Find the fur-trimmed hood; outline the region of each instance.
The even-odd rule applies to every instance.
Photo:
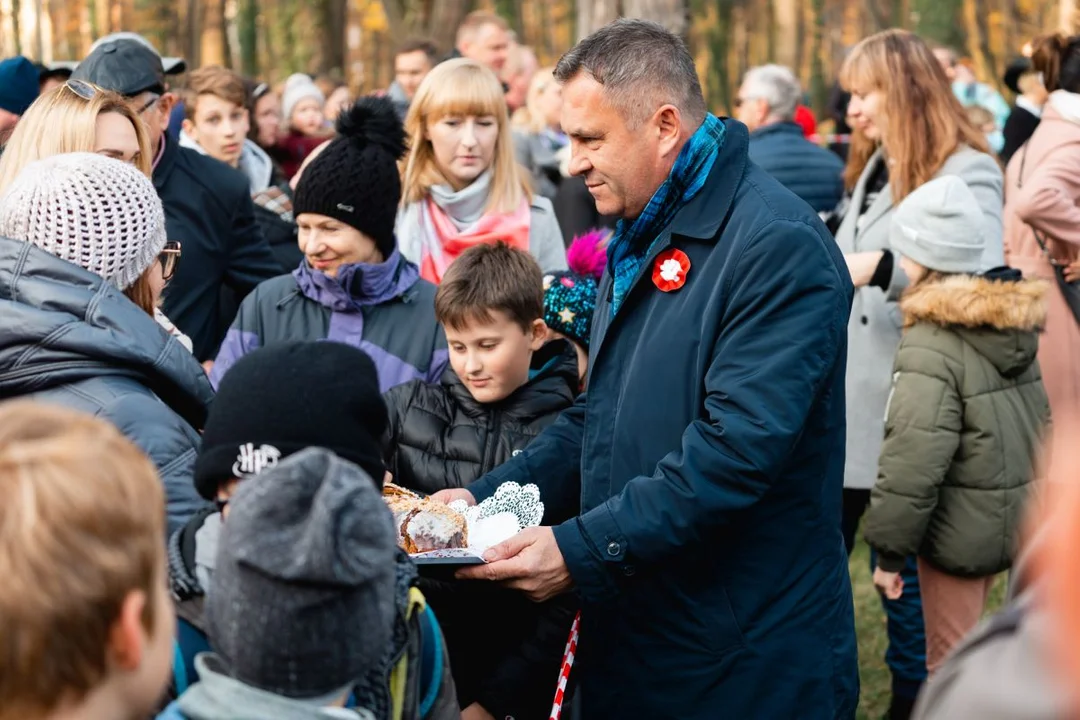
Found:
[[[1020,374],[1034,362],[1038,349],[1038,334],[1045,326],[1047,311],[1045,296],[1049,285],[1042,280],[1000,280],[968,275],[953,275],[920,283],[906,292],[900,303],[907,327],[920,323],[926,323],[954,330],[994,365],[1003,376],[1012,377]]]

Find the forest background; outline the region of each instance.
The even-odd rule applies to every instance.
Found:
[[[483,8],[497,12],[510,22],[519,41],[536,49],[542,65],[552,64],[578,39],[621,14],[654,19],[685,36],[695,56],[710,105],[716,112],[727,112],[743,72],[756,65],[774,61],[794,68],[802,79],[812,106],[820,115],[845,51],[860,39],[886,27],[905,27],[931,40],[951,46],[970,61],[981,79],[1001,89],[1003,69],[1035,35],[1056,30],[1074,32],[1077,28],[1076,0],[359,0],[0,0],[0,58],[18,53],[46,62],[82,59],[95,38],[120,29],[144,33],[164,54],[186,57],[189,67],[218,63],[273,83],[296,71],[325,74],[344,81],[357,93],[386,87],[391,80],[394,48],[409,36],[429,36],[446,52],[452,48],[456,24],[470,11]]]

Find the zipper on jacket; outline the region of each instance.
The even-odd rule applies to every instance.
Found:
[[[500,424],[500,412],[493,409],[489,415],[489,419],[487,431],[488,433],[485,439],[484,450],[481,463],[481,477],[494,469],[494,458],[499,434],[497,431]]]

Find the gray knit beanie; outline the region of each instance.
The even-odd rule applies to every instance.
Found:
[[[377,483],[359,468],[322,448],[308,448],[240,484],[230,503],[230,512],[223,526],[212,587],[207,597],[206,612],[211,647],[222,657],[231,676],[245,684],[282,696],[299,699],[325,697],[355,683],[386,655],[396,615],[395,594],[396,532]]]
[[[283,117],[287,127],[291,124],[292,114],[297,104],[303,99],[310,98],[318,100],[321,105],[325,103],[325,96],[310,76],[302,73],[297,73],[290,76],[286,81],[282,94],[282,105]]]
[[[52,156],[27,165],[0,199],[0,235],[34,245],[57,257],[86,269],[122,290],[134,284],[155,261],[164,247],[167,238],[162,204],[151,181],[132,165],[94,153],[71,153]]]
[[[976,198],[966,184],[957,176],[943,176],[923,184],[904,199],[893,214],[889,241],[892,250],[931,270],[948,273],[976,273],[982,270],[982,258],[985,242],[983,235],[984,219]]]

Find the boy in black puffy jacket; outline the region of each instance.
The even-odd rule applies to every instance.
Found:
[[[388,468],[397,484],[425,494],[467,486],[526,447],[564,409],[572,405],[578,384],[577,356],[570,343],[560,340],[544,344],[548,333],[544,321],[543,280],[539,265],[526,253],[501,243],[470,248],[449,268],[435,297],[436,316],[446,332],[451,366],[437,385],[416,381],[393,388],[385,396],[390,422],[384,445]],[[513,716],[516,720],[548,718],[575,606],[568,596],[536,605],[520,594],[494,585],[421,579],[421,588],[441,621],[464,719]],[[545,525],[561,520],[545,516]]]

